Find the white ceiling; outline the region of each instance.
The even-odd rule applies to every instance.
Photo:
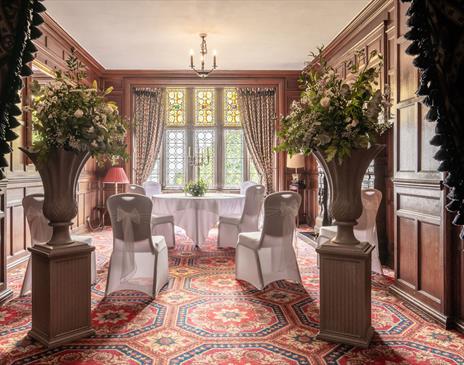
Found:
[[[302,69],[310,51],[315,51],[317,46],[328,43],[368,4],[369,0],[146,0],[46,0],[44,4],[53,18],[107,69],[187,69],[189,64],[189,52],[191,48],[198,56],[200,40],[199,33],[206,32],[209,51],[208,56],[212,58],[212,50],[217,49],[219,70],[295,70]],[[211,61],[209,57],[206,65],[210,67]]]

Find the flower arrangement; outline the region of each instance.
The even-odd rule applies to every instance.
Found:
[[[203,179],[199,179],[197,182],[191,181],[184,187],[184,192],[191,195],[195,197],[200,197],[205,195],[208,189],[208,185],[207,184]]]
[[[336,158],[340,164],[345,157],[350,156],[352,149],[365,149],[376,142],[378,136],[384,133],[392,124],[388,121],[389,101],[389,92],[382,93],[378,86],[377,79],[379,75],[381,65],[371,66],[372,60],[374,56],[382,57],[373,51],[366,60],[364,67],[360,69],[353,65],[350,70],[352,75],[352,81],[342,79],[326,61],[322,55],[322,47],[317,54],[311,53],[316,62],[315,66],[303,71],[300,81],[303,90],[299,101],[294,101],[290,108],[290,113],[281,120],[281,127],[277,134],[281,142],[275,149],[293,154],[301,152],[307,154],[317,149],[323,153],[328,162]]]
[[[97,158],[97,162],[101,162],[107,157],[115,158],[120,157],[126,158],[126,146],[124,141],[126,131],[125,122],[118,113],[117,105],[113,102],[106,100],[106,96],[112,92],[112,88],[100,91],[95,80],[90,87],[84,81],[87,76],[82,64],[72,52],[67,61],[68,70],[64,73],[57,71],[54,80],[48,84],[42,86],[35,82],[32,87],[34,97],[31,106],[26,109],[33,111],[32,125],[34,135],[32,149],[40,153],[39,157],[44,160],[52,149],[61,149],[78,152],[88,151],[90,155]]]

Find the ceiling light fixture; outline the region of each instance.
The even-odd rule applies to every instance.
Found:
[[[216,52],[214,49],[213,54],[213,65],[211,69],[207,70],[205,68],[205,60],[207,53],[207,47],[206,40],[207,34],[205,33],[201,33],[199,34],[202,40],[200,47],[201,63],[201,68],[199,69],[195,68],[193,58],[194,54],[193,50],[190,50],[190,67],[199,77],[204,78],[205,78],[212,72],[217,68],[216,59]]]

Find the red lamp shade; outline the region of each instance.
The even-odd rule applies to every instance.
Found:
[[[106,175],[103,180],[103,183],[129,183],[129,180],[123,168],[121,167],[111,167],[108,171]]]

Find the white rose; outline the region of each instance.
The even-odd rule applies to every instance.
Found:
[[[84,114],[84,113],[81,109],[77,109],[74,113],[74,116],[77,118],[81,118]]]
[[[320,101],[321,106],[326,109],[327,109],[330,103],[330,98],[328,97],[323,97]]]

